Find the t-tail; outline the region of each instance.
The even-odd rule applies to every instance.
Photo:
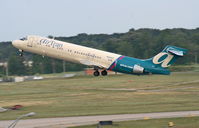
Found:
[[[187,49],[182,48],[174,46],[167,46],[163,49],[164,50],[155,56],[149,59],[145,60],[145,62],[146,62],[154,68],[150,68],[146,69],[146,71],[151,73],[154,74],[166,74],[164,75],[170,74],[170,72],[167,68],[175,62],[178,58],[182,57],[187,53]]]

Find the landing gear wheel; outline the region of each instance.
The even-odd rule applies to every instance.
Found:
[[[22,58],[23,54],[23,50],[19,50],[20,54],[19,52],[19,56],[21,56]]]
[[[101,73],[102,76],[106,76],[108,74],[106,70],[103,70]]]
[[[92,74],[95,76],[99,76],[100,74],[98,70],[97,70]]]
[[[24,53],[19,53],[19,57],[20,55],[22,58],[23,54]]]

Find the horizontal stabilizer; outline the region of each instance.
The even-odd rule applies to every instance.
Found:
[[[165,49],[166,52],[169,53],[170,53],[177,56],[182,56],[180,57],[184,56],[185,53],[186,55],[187,50],[185,49],[173,46],[167,46]]]
[[[183,54],[184,56],[183,51],[181,51],[174,49],[168,49],[168,52],[172,54],[174,54],[178,56],[183,56]]]

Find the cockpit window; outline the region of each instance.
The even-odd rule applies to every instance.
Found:
[[[25,37],[23,38],[19,39],[23,41],[27,40],[27,37]]]

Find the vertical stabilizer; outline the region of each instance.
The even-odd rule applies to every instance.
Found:
[[[166,68],[170,66],[172,64],[180,57],[182,57],[187,53],[187,49],[180,48],[175,46],[166,46],[163,51],[158,54],[152,58],[146,61],[151,61],[154,65],[164,68]]]

